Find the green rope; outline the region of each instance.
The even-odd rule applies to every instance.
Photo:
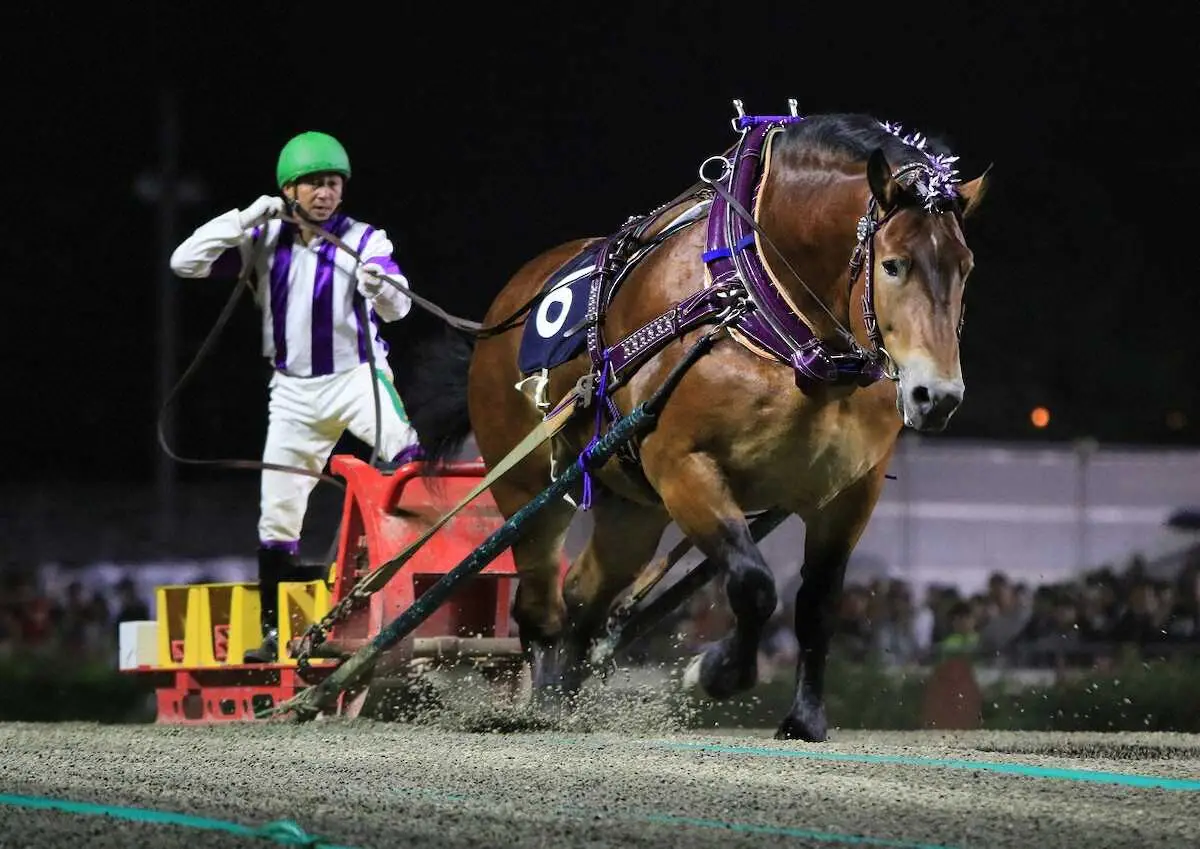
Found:
[[[230,834],[242,837],[267,839],[284,846],[304,847],[308,849],[354,849],[327,841],[319,836],[307,833],[300,825],[290,820],[277,820],[255,827],[229,821],[213,819],[174,812],[82,802],[44,797],[0,794],[0,805],[35,810],[50,810],[79,815],[102,816],[125,821],[156,825],[168,825]]]

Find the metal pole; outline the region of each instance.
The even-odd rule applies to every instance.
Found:
[[[1080,573],[1086,571],[1090,566],[1091,555],[1090,550],[1090,520],[1088,514],[1089,495],[1088,490],[1090,461],[1097,447],[1096,440],[1085,438],[1076,441],[1076,514],[1077,518],[1076,533],[1076,551],[1077,567]]]
[[[159,94],[159,161],[157,166],[139,175],[134,183],[134,194],[156,210],[158,241],[156,255],[155,295],[156,309],[156,388],[157,408],[161,410],[176,380],[178,356],[178,282],[170,268],[170,257],[179,239],[178,227],[179,213],[184,206],[205,200],[206,189],[198,180],[182,176],[179,170],[179,118],[176,95],[173,89],[163,87]],[[155,477],[158,529],[161,542],[173,539],[177,515],[175,467],[173,461],[161,450],[156,453]],[[169,409],[163,416],[163,436],[172,446],[175,440],[176,419]]]

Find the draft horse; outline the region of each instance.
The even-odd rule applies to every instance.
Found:
[[[705,161],[696,185],[648,215],[633,217],[611,236],[563,243],[526,262],[494,298],[483,323],[493,329],[459,346],[457,383],[431,364],[416,379],[436,384],[412,394],[440,398],[438,416],[413,409],[414,422],[433,463],[460,448],[471,431],[489,468],[507,455],[582,378],[591,381],[592,405],[495,483],[491,492],[506,518],[531,501],[565,465],[582,460],[599,432],[651,395],[696,340],[708,333],[712,347],[689,367],[668,398],[653,429],[587,475],[578,491],[535,515],[512,550],[520,576],[513,612],[532,670],[534,693],[554,701],[578,689],[589,674],[588,651],[612,604],[650,560],[671,521],[719,568],[735,623],[727,635],[694,661],[688,672],[711,698],[724,698],[755,685],[759,636],[778,605],[775,581],[748,528],[747,514],[772,509],[800,516],[806,529],[801,583],[794,608],[799,651],[795,700],[775,736],[822,742],[828,733],[823,698],[828,648],[848,559],[873,513],[900,430],[943,431],[965,394],[959,353],[964,287],[974,262],[961,228],[984,194],[986,174],[964,183],[940,143],[861,114],[796,115],[747,116],[735,100],[737,140],[724,154]],[[594,530],[562,581],[559,566],[565,533],[579,505],[592,511]]]

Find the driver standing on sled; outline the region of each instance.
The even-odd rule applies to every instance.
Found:
[[[269,385],[269,421],[262,461],[320,472],[345,429],[364,442],[375,446],[375,401],[372,367],[379,382],[380,411],[379,456],[400,464],[418,456],[420,449],[393,383],[386,341],[379,336],[378,321],[398,321],[411,310],[411,298],[375,274],[380,271],[407,285],[392,255],[393,246],[384,231],[348,217],[341,209],[344,187],[351,174],[348,153],[334,137],[319,132],[305,132],[290,139],[279,154],[275,177],[284,197],[263,195],[243,210],[233,209],[202,225],[172,253],[171,269],[182,278],[235,277],[246,267],[257,280],[256,300],[263,313],[263,353],[274,369]],[[297,560],[302,524],[316,477],[265,469],[261,482],[258,565],[263,644],[245,653],[245,663],[273,662],[278,656],[277,610],[279,581],[324,579],[329,565],[301,566]],[[287,210],[289,217],[320,226],[359,252],[361,262],[308,228],[278,219]],[[358,316],[365,300],[368,322]]]

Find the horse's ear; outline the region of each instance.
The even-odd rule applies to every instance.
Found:
[[[980,176],[971,181],[958,186],[957,190],[963,201],[962,217],[966,219],[976,211],[986,194],[989,183],[988,176],[992,166],[990,164]]]
[[[892,169],[885,156],[882,149],[876,148],[870,155],[867,165],[867,177],[869,186],[874,197],[885,211],[890,210],[896,203],[901,193],[902,189],[892,176]]]

